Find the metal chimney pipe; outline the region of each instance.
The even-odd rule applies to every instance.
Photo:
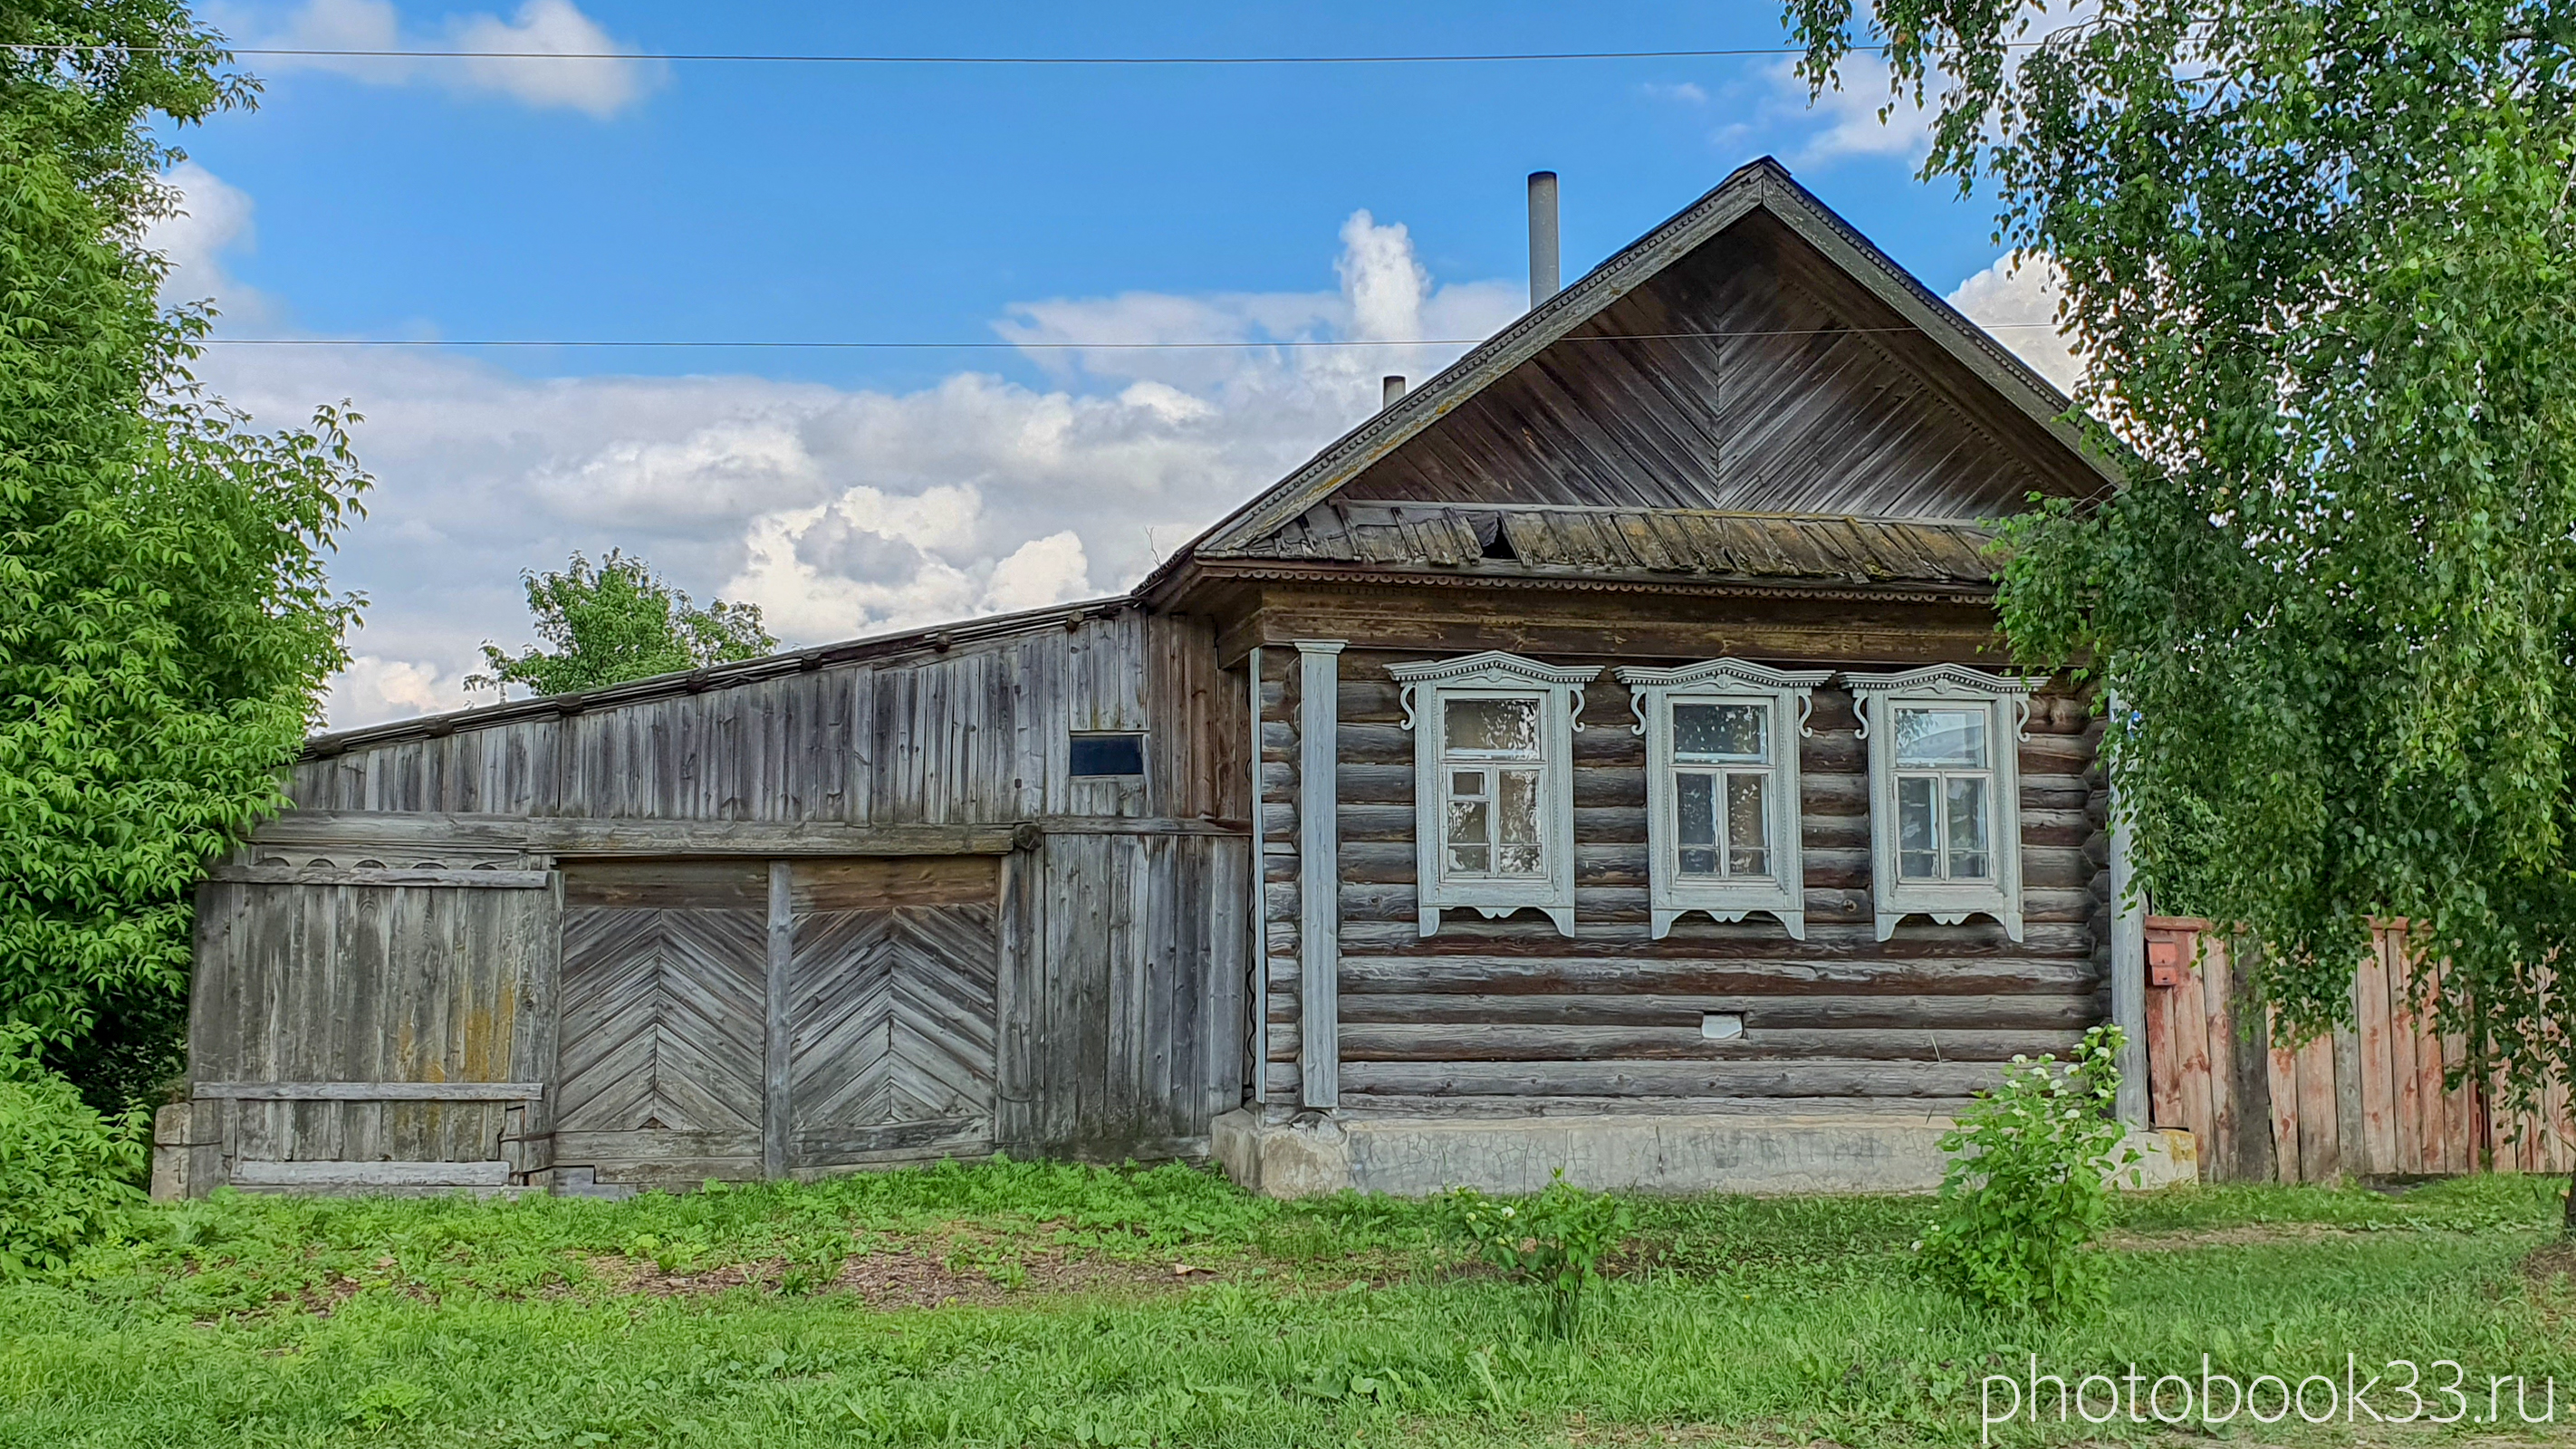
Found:
[[[1382,408],[1391,407],[1405,395],[1407,388],[1407,380],[1404,375],[1390,374],[1382,377]]]
[[[1528,180],[1530,287],[1531,305],[1534,309],[1560,291],[1560,266],[1558,176],[1552,170],[1530,173]]]

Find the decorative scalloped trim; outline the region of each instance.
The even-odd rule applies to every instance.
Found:
[[[1734,682],[1768,691],[1818,688],[1833,678],[1833,670],[1781,670],[1750,661],[1726,657],[1675,667],[1621,666],[1614,671],[1616,679],[1631,686],[1690,687],[1708,683]]]
[[[1389,665],[1388,672],[1397,680],[1410,683],[1454,681],[1464,676],[1491,671],[1505,673],[1523,682],[1558,685],[1580,685],[1592,682],[1602,673],[1600,665],[1587,668],[1548,665],[1506,652],[1490,650],[1450,659]]]

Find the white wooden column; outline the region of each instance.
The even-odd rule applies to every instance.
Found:
[[[2133,843],[2130,816],[2115,777],[2110,776],[2106,765],[2109,796],[2109,871],[2114,915],[2110,954],[2112,1020],[2125,1035],[2117,1063],[2121,1075],[2114,1113],[2120,1121],[2139,1128],[2149,1126],[2149,1063],[2146,1024],[2145,899],[2131,897]],[[2104,744],[2107,753],[2110,732],[2121,728],[2125,713],[2115,695],[2107,711]]]
[[[1301,1021],[1300,1039],[1301,1105],[1313,1110],[1338,1107],[1338,1016],[1339,902],[1337,776],[1338,664],[1345,641],[1297,640],[1300,664],[1298,786]]]
[[[1270,934],[1266,899],[1267,855],[1262,646],[1250,648],[1246,666],[1249,683],[1249,786],[1251,838],[1248,899],[1251,944],[1247,1034],[1250,1075],[1248,1099],[1256,1107],[1268,1104]]]

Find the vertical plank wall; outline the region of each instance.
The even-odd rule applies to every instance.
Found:
[[[556,903],[551,890],[212,881],[198,888],[195,978],[191,1002],[191,1081],[491,1083],[535,1080],[544,1034],[533,1023],[549,1016]],[[266,1161],[483,1161],[499,1158],[509,1105],[496,1102],[241,1102],[234,1154]]]
[[[2563,1089],[2547,1093],[2538,1112],[2504,1113],[2495,1086],[2449,1078],[2468,1058],[2462,1039],[2437,1032],[2412,1009],[2414,973],[2430,968],[2415,955],[2403,925],[2380,924],[2353,977],[2354,1024],[2298,1043],[2277,1037],[2245,992],[2237,944],[2196,918],[2150,917],[2150,962],[2164,980],[2149,989],[2150,1109],[2154,1125],[2193,1131],[2201,1140],[2204,1177],[2330,1183],[2346,1176],[2403,1176],[2487,1170],[2562,1173],[2576,1167],[2576,1130]]]
[[[2094,724],[2077,700],[2055,695],[2037,700],[2021,760],[2027,927],[2021,944],[1984,917],[1950,928],[1912,917],[1886,943],[1876,941],[1869,900],[1866,753],[1847,694],[1821,688],[1801,758],[1808,936],[1796,942],[1767,914],[1729,925],[1690,915],[1663,941],[1651,941],[1646,903],[1645,758],[1622,685],[1606,680],[1589,688],[1575,745],[1576,935],[1569,940],[1533,911],[1494,921],[1454,910],[1428,940],[1416,928],[1413,748],[1386,665],[1424,652],[1353,648],[1343,656],[1339,688],[1341,940],[1338,1031],[1342,1106],[1355,1110],[1451,1113],[1595,1110],[1603,1098],[1626,1098],[1625,1109],[1953,1110],[2015,1053],[2063,1049],[2107,1012],[2103,806],[2092,765]],[[1298,1053],[1295,836],[1297,679],[1265,658],[1264,737],[1270,1012],[1268,1089],[1272,1102],[1296,1101]],[[1745,1036],[1722,1043],[1702,1037],[1701,1014],[1742,1012]],[[1550,663],[1632,662],[1545,656]]]
[[[299,810],[467,815],[488,844],[490,822],[508,817],[837,824],[858,827],[1036,824],[1040,843],[1004,858],[997,894],[1000,1028],[994,1142],[1014,1154],[1156,1155],[1204,1151],[1208,1120],[1241,1100],[1250,890],[1247,680],[1219,669],[1205,621],[1126,608],[1038,621],[1016,633],[942,649],[934,644],[691,692],[683,688],[560,714],[525,712],[477,727],[395,734],[300,762],[290,784]],[[210,1001],[291,995],[355,1080],[400,1079],[411,1059],[368,1055],[403,1037],[420,1005],[368,976],[376,957],[333,957],[315,942],[309,907],[272,893],[231,905],[261,950],[215,945],[200,952],[201,993]],[[318,1068],[281,1052],[294,1035],[266,1006],[209,1011],[196,1034],[207,1071],[300,1074]],[[1144,731],[1147,767],[1143,778],[1070,778],[1070,732]],[[454,1120],[459,1109],[409,1105],[373,1112]],[[362,1001],[361,1013],[336,1026],[332,1011]],[[525,952],[496,946],[495,972]]]

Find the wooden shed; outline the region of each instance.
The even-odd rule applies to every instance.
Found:
[[[2035,496],[2093,497],[2116,482],[2061,420],[2065,400],[1767,161],[1754,163],[1242,507],[1124,597],[315,738],[293,776],[293,803],[202,888],[189,1102],[164,1114],[160,1187],[672,1184],[991,1153],[1216,1158],[1266,1192],[1583,1180],[1643,1187],[1901,1187],[1931,1181],[1945,1118],[2013,1054],[2061,1048],[2107,1016],[2143,1019],[2134,922],[2113,909],[2115,856],[2091,710],[2060,683],[2012,671],[1993,632],[1992,522]]]

